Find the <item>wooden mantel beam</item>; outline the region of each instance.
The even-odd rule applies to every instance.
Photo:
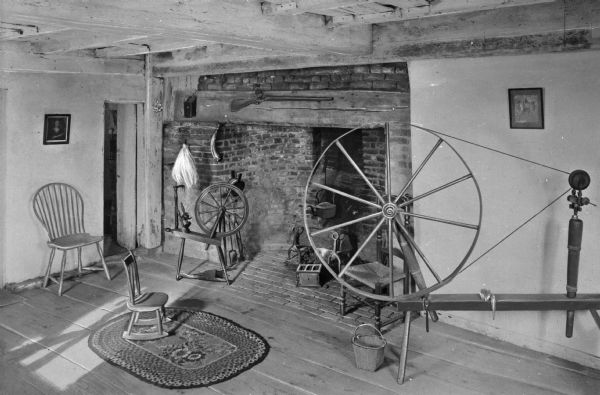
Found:
[[[371,36],[369,27],[364,27],[341,31],[334,31],[326,27],[323,18],[312,15],[292,16],[280,18],[271,18],[263,16],[258,1],[193,0],[176,2],[169,0],[146,0],[142,2],[130,2],[118,0],[64,0],[53,2],[24,1],[20,0],[3,0],[1,6],[2,21],[18,18],[33,25],[41,23],[57,23],[66,27],[92,30],[96,28],[133,31],[141,35],[166,34],[184,35],[188,38],[249,47],[298,53],[328,53],[354,55],[369,53],[371,49]]]

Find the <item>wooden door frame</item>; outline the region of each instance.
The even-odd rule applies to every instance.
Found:
[[[162,113],[153,111],[152,106],[147,105],[150,101],[105,100],[105,103],[112,103],[118,105],[135,105],[136,136],[135,149],[127,153],[136,159],[131,169],[135,171],[135,238],[137,245],[146,248],[155,248],[160,246],[162,242],[162,217],[163,213],[162,204]],[[152,79],[148,93],[150,97],[162,96],[162,80]]]
[[[117,109],[117,158],[116,181],[117,231],[116,240],[118,244],[129,249],[137,248],[137,192],[137,141],[140,128],[138,120],[138,113],[142,103],[131,103],[113,102]]]

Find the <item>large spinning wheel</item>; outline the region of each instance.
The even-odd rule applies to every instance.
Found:
[[[323,254],[316,254],[321,262],[339,283],[359,295],[381,301],[397,301],[426,295],[448,283],[460,272],[474,248],[479,235],[482,211],[481,194],[476,179],[463,158],[443,137],[427,129],[413,127],[411,136],[413,144],[418,141],[421,147],[427,147],[419,159],[412,155],[414,165],[411,175],[391,170],[400,159],[391,157],[390,129],[386,123],[385,136],[375,130],[368,131],[379,135],[367,139],[359,128],[348,131],[326,146],[312,170],[305,189],[304,204],[304,220],[309,242],[315,251],[331,248],[331,240],[341,232],[354,235],[355,242],[342,261],[334,264]],[[358,286],[346,278],[353,268],[376,258],[366,256],[375,249],[374,245],[382,246],[389,270],[385,292],[379,293]],[[343,201],[352,206],[353,216],[329,220],[316,220],[310,214],[314,195],[320,190],[327,190],[338,202]],[[415,280],[418,290],[410,294],[394,291],[396,260],[402,261]],[[439,212],[434,199],[453,199],[458,207],[452,212]],[[423,232],[439,227],[434,234],[446,236],[432,240]],[[331,173],[331,162],[337,162],[337,176],[327,176],[327,172]],[[449,253],[440,255],[439,248],[446,248]],[[362,148],[350,150],[356,147],[358,141],[363,143]],[[339,169],[344,169],[345,175],[339,175]],[[381,146],[370,154],[376,144]],[[338,213],[344,211],[342,207],[338,207]]]
[[[194,213],[198,225],[206,235],[210,235],[210,237],[225,237],[233,235],[240,230],[247,220],[249,210],[247,200],[241,189],[229,183],[222,182],[210,185],[202,191],[196,201]]]

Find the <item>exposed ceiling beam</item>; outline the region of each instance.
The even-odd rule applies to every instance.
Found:
[[[184,51],[154,61],[155,73],[166,75],[239,73],[253,71],[393,62],[427,58],[474,57],[501,55],[514,55],[600,49],[600,2],[593,0],[569,0],[566,10],[562,2],[532,5],[529,12],[524,13],[517,8],[506,8],[474,12],[466,15],[452,14],[416,21],[398,22],[374,26],[373,54],[358,56],[322,55],[316,56],[270,54],[264,51],[262,56],[248,57],[248,53],[236,54],[239,48],[231,47],[227,58],[222,58],[219,53],[195,55]]]
[[[413,20],[396,23],[381,24],[374,26],[374,56],[385,57],[409,45],[416,45],[432,42],[445,42],[459,40],[483,40],[498,37],[513,37],[554,33],[561,33],[571,30],[589,29],[600,26],[600,2],[593,0],[570,0],[565,3],[561,2],[554,2],[530,5],[527,12],[523,12],[518,8],[501,8],[490,10],[473,12],[468,14],[451,14],[419,20]]]
[[[22,43],[6,42],[2,44],[0,55],[0,77],[5,76],[6,73],[30,73],[53,74],[82,74],[105,75],[125,75],[142,78],[144,65],[143,61],[129,59],[125,60],[117,59],[98,59],[90,57],[82,57],[75,60],[70,56],[48,55],[40,55],[34,54],[30,51],[23,50],[22,46],[28,46],[28,43]]]
[[[600,29],[568,32],[565,36],[562,32],[511,37],[470,40],[451,40],[443,42],[398,45],[385,51],[387,56],[347,56],[331,55],[309,56],[270,56],[226,59],[212,58],[187,62],[162,62],[159,57],[164,54],[154,55],[159,59],[155,62],[153,74],[159,76],[204,75],[253,72],[258,71],[334,66],[347,66],[409,61],[419,59],[476,57],[552,53],[585,50],[600,50]]]
[[[239,65],[243,68],[244,62],[253,62],[256,60],[269,58],[286,57],[290,54],[279,51],[272,51],[251,49],[246,47],[241,47],[224,44],[212,44],[214,45],[199,46],[192,49],[186,49],[178,51],[158,53],[153,56],[154,71],[159,69],[163,71],[171,69],[177,70],[192,68],[210,64],[232,62]]]
[[[25,25],[12,23],[0,22],[0,40],[7,39],[12,39],[17,38],[23,36],[28,36],[40,33],[37,26],[29,25]]]
[[[340,32],[327,29],[322,18],[308,15],[273,18],[262,16],[258,0],[244,2],[229,0],[191,0],[174,2],[170,0],[150,0],[130,2],[119,0],[65,0],[50,2],[3,0],[1,4],[2,20],[10,20],[14,17],[24,18],[34,24],[38,22],[49,22],[62,24],[66,27],[90,29],[101,28],[134,30],[145,35],[174,33],[187,36],[187,38],[204,40],[258,48],[294,52],[349,54],[364,54],[370,51],[371,36],[369,26]]]
[[[155,38],[151,40],[140,39],[138,40],[129,40],[121,42],[105,48],[99,48],[94,51],[94,56],[99,57],[113,58],[133,56],[157,53],[173,52],[201,47],[208,45],[217,45],[217,44],[201,40],[175,40],[171,37]]]
[[[10,22],[5,22],[0,20],[0,41],[11,40],[34,37],[39,35],[59,33],[62,31],[70,30],[68,28],[58,27],[55,25],[42,25],[28,24],[27,22],[21,23],[17,20],[13,20]]]
[[[328,20],[328,25],[332,27],[365,24],[373,24],[409,20],[453,14],[464,13],[485,10],[491,10],[508,7],[514,7],[546,3],[552,3],[557,0],[441,0],[427,5],[418,5],[407,7],[393,9],[387,12],[380,12],[356,15],[334,16]]]
[[[298,15],[304,13],[314,13],[326,15],[334,15],[348,12],[340,12],[339,9],[364,5],[371,3],[378,3],[400,8],[405,8],[428,5],[428,0],[297,0],[295,1],[269,1],[262,4],[264,14],[269,15]]]
[[[64,53],[87,49],[117,45],[122,42],[127,42],[140,39],[146,39],[150,36],[142,35],[142,36],[132,34],[128,35],[121,32],[117,33],[109,30],[93,30],[69,29],[49,35],[44,34],[33,37],[28,40],[32,45],[35,53],[45,54],[60,53]]]

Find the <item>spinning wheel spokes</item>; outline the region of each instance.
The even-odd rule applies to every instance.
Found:
[[[377,300],[390,301],[416,297],[427,294],[447,283],[456,276],[467,260],[478,238],[481,221],[481,195],[476,180],[464,160],[449,143],[433,131],[416,129],[434,140],[418,166],[405,182],[395,182],[391,169],[392,156],[389,130],[386,124],[385,140],[380,133],[375,140],[386,145],[382,161],[381,150],[374,150],[376,154],[367,155],[362,148],[351,150],[357,144],[349,139],[352,134],[359,134],[358,141],[363,140],[363,131],[358,129],[350,130],[335,139],[324,148],[311,173],[305,189],[304,205],[305,215],[304,220],[309,242],[314,249],[331,248],[331,239],[323,237],[328,233],[341,231],[353,236],[357,241],[349,251],[342,251],[345,255],[337,271],[322,255],[315,254],[337,281],[357,294]],[[450,262],[440,262],[430,250],[432,246],[422,233],[413,234],[412,229],[422,231],[431,226],[445,226],[458,229],[448,233],[467,232],[463,240],[465,255]],[[352,216],[338,215],[319,224],[307,215],[311,193],[318,189],[325,190],[333,194],[339,212],[345,212],[344,204],[357,206]],[[384,291],[378,294],[360,287],[346,278],[355,278],[355,270],[364,262],[387,261]],[[438,214],[430,200],[449,199],[448,195],[458,194],[458,201],[463,201],[466,189],[471,196],[473,213],[469,212],[466,220],[454,212]],[[411,295],[395,295],[394,284],[404,265],[397,265],[400,259],[394,256],[394,250],[399,250],[411,274],[416,281],[419,290]],[[448,179],[431,182],[435,185],[420,181],[433,171],[437,179],[442,172],[435,172],[435,163],[439,159],[444,167],[453,162],[459,171],[458,175],[451,174]],[[328,170],[327,162],[332,157],[337,160],[336,178],[343,181],[328,182],[317,175],[317,169]],[[398,194],[394,188],[394,182],[401,187]],[[428,287],[426,277],[432,277],[432,284]],[[426,267],[426,273],[420,273],[422,264]],[[414,196],[409,195],[414,190],[420,192]],[[448,154],[455,159],[448,162]],[[364,133],[373,133],[377,131],[371,130]]]
[[[310,233],[311,236],[315,236],[324,233],[328,232],[354,224],[371,219],[375,218],[380,216],[380,213],[374,213],[357,219],[339,224],[333,226],[318,230],[312,233]]]
[[[406,228],[396,220],[396,225],[399,229],[397,237],[402,237],[410,246],[414,250],[418,253],[422,260],[433,276],[434,276],[439,284],[442,280],[438,273],[434,269],[425,255],[414,240]],[[403,248],[404,252],[407,248]],[[398,241],[402,244],[401,240]]]
[[[201,228],[203,232],[212,236],[218,236],[222,237],[229,236],[240,230],[247,220],[249,209],[247,199],[241,190],[233,185],[228,183],[217,183],[209,186],[202,191],[197,199],[194,212],[197,224]]]
[[[398,196],[394,202],[397,204],[402,197],[408,190],[416,178],[417,177],[436,151],[441,145],[443,141],[440,137],[438,140],[414,173],[413,173],[411,177],[402,189],[398,194]]]
[[[361,198],[328,186],[320,183],[318,182],[313,182],[312,185],[321,188],[339,195],[356,201],[364,204],[369,205],[378,209],[382,209],[381,205],[377,204]],[[377,197],[380,197],[379,193]]]
[[[477,230],[480,226],[476,224],[471,224],[454,221],[441,218],[424,215],[419,214],[410,212],[404,212],[403,215],[410,217],[420,218],[421,219],[453,225]]]
[[[429,196],[457,184],[461,182],[469,179],[473,177],[471,173],[466,175],[445,184],[417,196],[409,199],[403,203],[402,203],[397,207],[401,208],[410,205],[416,201]]]
[[[339,138],[334,142],[338,148],[344,155],[357,172],[370,188],[374,193],[382,204],[385,204],[385,201],[371,182],[365,175],[359,167],[351,157],[339,141]],[[367,204],[371,204],[370,202]]]
[[[385,220],[385,218],[381,219],[377,225],[367,237],[364,241],[359,247],[354,254],[348,261],[342,270],[340,271],[339,275],[340,279],[346,271],[352,264],[359,255],[361,251],[365,248],[370,240],[374,237],[377,232],[382,226]]]

